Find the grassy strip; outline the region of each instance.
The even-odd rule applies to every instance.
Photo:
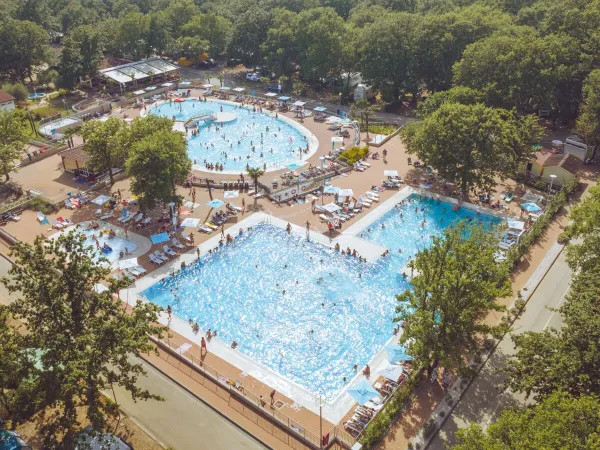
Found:
[[[390,427],[404,409],[413,395],[415,389],[420,383],[422,379],[422,369],[415,369],[411,374],[403,386],[394,393],[392,397],[370,423],[361,435],[358,440],[362,444],[365,449],[369,449],[381,439],[387,432]]]

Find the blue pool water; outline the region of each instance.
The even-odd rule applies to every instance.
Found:
[[[303,135],[294,127],[272,116],[245,108],[218,102],[201,102],[191,99],[181,103],[163,103],[152,108],[149,113],[169,117],[174,117],[179,121],[186,121],[203,113],[215,113],[220,111],[234,113],[237,117],[235,121],[223,123],[222,128],[217,121],[211,124],[201,122],[198,128],[200,132],[194,136],[188,133],[188,152],[191,159],[202,168],[206,162],[214,164],[223,164],[224,170],[244,172],[247,164],[251,167],[264,167],[265,163],[268,169],[280,168],[301,158],[299,149],[306,149],[307,142]]]
[[[268,224],[255,225],[252,231],[216,253],[203,256],[199,263],[187,267],[176,275],[154,285],[141,293],[149,300],[164,307],[171,305],[174,313],[184,320],[193,319],[204,329],[217,329],[220,339],[225,342],[237,341],[241,352],[313,392],[319,392],[331,400],[354,375],[353,365],[363,366],[390,340],[397,303],[395,296],[409,286],[399,272],[420,247],[428,245],[430,234],[438,233],[454,221],[468,217],[478,220],[474,213],[463,209],[455,213],[449,204],[417,199],[386,214],[363,232],[365,238],[390,248],[392,254],[376,263],[358,263],[355,258],[343,256],[322,246]],[[496,219],[481,216],[481,220],[494,224]],[[424,228],[419,227],[425,217]],[[400,246],[403,250],[400,255],[397,251]]]
[[[96,258],[97,261],[101,257],[108,259],[111,263],[119,260],[121,250],[125,253],[134,251],[137,247],[135,243],[117,236],[109,239],[108,234],[102,233],[101,235],[99,230],[83,230],[79,229],[78,231],[82,233],[85,237],[85,243],[95,248],[97,248],[95,240],[92,238],[92,234],[96,236],[101,248],[106,243],[112,248],[111,252],[106,253],[98,251]]]
[[[45,96],[45,94],[43,93],[36,93],[32,94],[29,94],[28,98],[29,97],[31,99],[37,98],[41,98]]]

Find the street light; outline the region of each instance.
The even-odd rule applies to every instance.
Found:
[[[175,230],[177,227],[177,219],[175,215],[174,206],[175,208],[175,203],[173,202],[171,202],[167,204],[170,207],[171,211],[172,223]]]
[[[319,409],[320,427],[319,442],[319,448],[322,449],[323,447],[323,440],[322,419],[322,409],[326,402],[325,398],[320,394],[315,394],[315,403],[316,405]]]
[[[547,202],[548,204],[550,193],[551,193],[554,180],[557,178],[557,175],[552,174],[551,176],[550,174],[551,182],[549,188],[549,190],[547,198]]]

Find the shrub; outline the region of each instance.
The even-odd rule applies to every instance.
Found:
[[[29,94],[27,88],[23,84],[19,83],[12,84],[8,83],[2,85],[2,90],[13,96],[17,101],[21,102],[27,100]]]
[[[340,154],[339,159],[351,165],[355,164],[357,162],[362,159],[368,154],[369,148],[368,146],[360,147],[356,146],[344,151]]]
[[[393,133],[397,128],[396,126],[387,124],[381,124],[373,125],[369,124],[369,126],[368,131],[372,133],[385,135],[389,135]],[[361,129],[363,129],[363,126],[361,126]]]
[[[561,232],[557,238],[557,242],[564,245],[568,244],[568,243],[570,239],[569,233],[566,231],[562,232]]]
[[[425,438],[428,438],[436,431],[437,427],[435,420],[431,419],[429,419],[425,426],[424,425],[423,434]]]
[[[40,211],[45,214],[51,214],[57,211],[57,208],[46,200],[41,197],[36,197],[27,204],[27,208],[36,211]]]
[[[50,104],[31,110],[35,117],[37,121],[38,120],[56,115],[62,113],[61,108],[55,106]]]
[[[516,309],[520,312],[519,313],[523,311],[527,302],[524,299],[520,298],[517,299],[516,299],[514,303],[515,309]]]

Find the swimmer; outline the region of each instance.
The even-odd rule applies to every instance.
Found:
[[[385,225],[383,222],[381,225],[382,230],[383,229],[385,229]]]

